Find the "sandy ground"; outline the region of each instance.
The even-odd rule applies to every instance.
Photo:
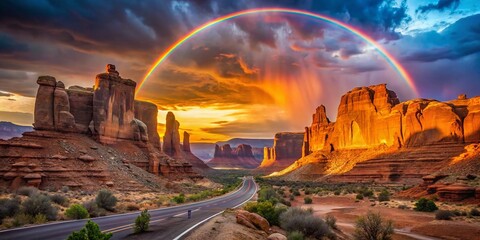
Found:
[[[409,201],[402,202],[393,200],[388,204],[373,202],[367,199],[356,202],[353,195],[347,195],[343,196],[311,196],[313,200],[313,204],[304,204],[303,201],[304,196],[298,196],[292,202],[292,206],[296,206],[314,209],[314,214],[323,217],[330,214],[337,218],[337,224],[340,229],[347,234],[353,234],[355,221],[359,216],[367,213],[368,211],[379,212],[384,218],[393,220],[396,232],[392,238],[397,240],[410,239],[460,239],[464,240],[471,239],[477,239],[480,234],[480,219],[456,219],[452,221],[445,221],[435,220],[435,213],[428,213],[418,212],[408,209],[401,209],[392,207],[399,205],[406,205],[411,207],[413,203]]]

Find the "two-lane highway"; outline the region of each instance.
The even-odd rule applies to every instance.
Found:
[[[257,187],[252,177],[245,177],[241,187],[236,191],[223,196],[199,202],[166,208],[162,208],[149,211],[151,218],[149,232],[140,236],[145,239],[180,239],[185,236],[188,232],[207,220],[221,213],[227,208],[234,208],[243,204],[252,198],[257,191]],[[87,220],[74,220],[33,226],[0,231],[0,239],[13,239],[17,240],[26,239],[66,239],[71,232],[80,230],[85,224]],[[103,232],[113,232],[113,239],[134,238],[132,229],[134,221],[140,212],[134,212],[132,213],[120,214],[95,218],[91,219],[98,224]],[[188,210],[192,211],[190,220],[187,215]]]

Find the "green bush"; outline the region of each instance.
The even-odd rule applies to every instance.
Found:
[[[69,199],[64,196],[59,194],[54,194],[56,195],[51,195],[50,198],[52,202],[58,204],[62,206],[67,206],[69,201],[67,200]]]
[[[325,220],[326,224],[332,229],[336,229],[339,227],[336,224],[337,219],[334,216],[330,215],[326,215]]]
[[[29,187],[23,186],[25,187],[21,187],[17,189],[16,193],[19,195],[28,196],[32,196],[38,193],[38,189],[34,187]]]
[[[77,204],[73,204],[66,210],[65,214],[68,218],[73,219],[84,219],[89,217],[89,214],[86,208],[81,205]]]
[[[290,201],[294,201],[295,197],[293,194],[289,196]]]
[[[478,209],[474,208],[470,210],[470,215],[473,216],[480,216],[480,211]]]
[[[97,206],[106,210],[110,211],[114,211],[117,201],[117,199],[109,190],[103,189],[99,191],[95,200],[97,204]]]
[[[147,231],[149,227],[150,217],[150,215],[146,209],[144,209],[136,219],[135,222],[134,231],[135,233],[139,233]]]
[[[372,239],[373,240],[390,240],[391,236],[394,232],[393,223],[391,220],[387,220],[383,219],[379,213],[374,213],[369,211],[366,216],[362,216],[357,219],[355,227],[354,238],[358,240]]]
[[[305,210],[300,208],[292,207],[280,215],[280,224],[283,229],[290,233],[297,231],[303,233],[304,236],[308,238],[322,239],[323,238],[331,235],[331,232],[328,226],[321,218],[314,216],[311,209]]]
[[[293,195],[296,196],[300,196],[301,195],[298,189],[294,189],[292,192]]]
[[[271,225],[277,225],[277,227],[280,223],[279,220],[280,214],[287,210],[286,209],[285,207],[275,207],[272,202],[268,201],[264,201],[262,202],[253,202],[247,203],[246,207],[245,205],[245,210],[251,212],[256,213],[260,215],[266,219]]]
[[[388,190],[385,189],[381,191],[378,196],[378,200],[381,202],[386,201],[390,201],[390,192],[389,194]]]
[[[360,193],[356,195],[356,199],[359,200],[363,200],[364,197],[362,193],[361,195]]]
[[[73,232],[70,236],[68,236],[67,240],[107,240],[111,238],[112,237],[112,233],[102,233],[100,230],[99,226],[94,222],[90,220],[88,220],[84,228],[77,232]]]
[[[106,214],[105,210],[101,209],[97,206],[97,203],[93,200],[85,202],[82,205],[87,211],[88,212],[90,217],[94,217],[105,216]]]
[[[11,217],[18,213],[19,212],[20,204],[20,198],[16,197],[15,198],[9,199],[0,199],[0,222],[6,217]]]
[[[437,210],[438,210],[438,208],[434,202],[425,198],[420,198],[415,204],[415,208],[413,208],[417,211],[426,212],[433,212]]]
[[[48,221],[46,216],[43,214],[37,214],[33,219],[33,223],[38,224],[42,224],[47,222]]]
[[[338,189],[334,191],[334,195],[338,195],[337,196],[341,194],[341,190],[339,189]]]
[[[313,198],[307,197],[304,198],[304,203],[307,204],[312,204],[313,200],[311,199]]]
[[[179,196],[174,196],[172,199],[172,201],[178,204],[184,203],[185,201],[185,196],[182,192],[182,194],[177,195]]]
[[[55,220],[57,215],[57,209],[53,206],[52,205],[49,197],[48,197],[44,195],[38,194],[32,196],[25,200],[22,204],[23,209],[23,213],[24,213],[33,217],[39,214],[42,214],[46,216],[48,220]]]
[[[440,220],[450,220],[456,215],[452,212],[447,210],[437,210],[435,213],[435,219]]]
[[[304,240],[305,238],[303,233],[299,231],[292,231],[294,232],[290,232],[287,236],[287,240]]]
[[[18,227],[22,226],[26,224],[29,224],[34,222],[34,217],[30,215],[23,213],[19,213],[14,216],[12,224],[14,227]]]
[[[262,188],[258,193],[258,201],[269,201],[273,203],[274,204],[278,203],[280,198],[281,198],[273,188],[269,187],[262,187]]]
[[[370,189],[365,189],[362,194],[363,194],[363,196],[368,198],[373,197],[374,194],[372,190]]]
[[[69,192],[69,190],[70,190],[68,186],[63,186],[61,189],[62,192],[65,193]]]

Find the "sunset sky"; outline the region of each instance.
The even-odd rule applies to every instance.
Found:
[[[173,111],[181,124],[181,129],[190,131],[193,141],[211,142],[235,137],[270,138],[278,131],[300,131],[311,122],[311,115],[318,104],[324,104],[331,120],[335,119],[340,96],[354,87],[385,83],[394,90],[402,101],[417,97],[450,100],[462,93],[472,96],[480,95],[480,2],[476,0],[394,0],[254,1],[244,0],[166,1],[41,1],[16,1],[2,0],[0,6],[0,121],[10,121],[22,125],[31,125],[37,76],[50,74],[68,85],[92,86],[96,74],[103,72],[107,63],[115,64],[121,76],[140,82],[156,60],[170,45],[196,27],[215,18],[242,10],[264,7],[278,7],[304,10],[325,15],[355,27],[373,38],[398,60],[412,77],[418,90],[419,97],[374,48],[359,37],[332,24],[304,16],[281,13],[261,13],[245,16],[222,22],[197,34],[174,51],[152,74],[137,94],[137,98],[154,102],[159,108],[159,132],[163,136],[163,125],[167,111]]]

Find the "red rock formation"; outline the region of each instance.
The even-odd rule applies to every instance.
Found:
[[[73,115],[75,119],[76,127],[77,131],[81,133],[89,133],[89,125],[92,120],[93,116],[93,89],[88,89],[76,86],[73,86],[66,90],[69,99],[70,109],[71,114]]]
[[[146,125],[148,133],[148,138],[150,143],[155,147],[160,148],[160,138],[157,129],[157,125],[158,107],[154,104],[149,102],[141,101],[136,100],[134,103],[135,107],[135,118],[141,121]]]
[[[401,147],[402,146],[413,147],[436,143],[464,143],[464,129],[465,131],[465,141],[478,141],[480,125],[475,120],[480,108],[480,98],[465,100],[457,100],[445,103],[434,100],[418,99],[400,103],[395,93],[387,89],[385,84],[375,86],[356,88],[342,96],[338,110],[337,121],[331,124],[325,114],[325,108],[320,105],[313,117],[312,125],[306,129],[306,134],[304,146],[304,155],[321,150],[334,150],[376,147],[382,145]]]
[[[191,152],[190,147],[190,134],[188,132],[184,131],[183,145],[182,146],[184,151],[189,152]]]
[[[237,210],[236,213],[236,217],[237,223],[241,224],[250,228],[260,230],[267,232],[269,232],[270,228],[269,222],[264,218],[258,214],[249,212],[244,210]]]
[[[181,149],[180,141],[179,128],[180,124],[179,123],[175,118],[174,114],[172,112],[168,112],[166,118],[166,125],[163,144],[163,151],[168,155],[174,157],[181,157],[182,147]]]
[[[268,171],[272,171],[279,170],[288,166],[294,162],[298,159],[302,157],[302,147],[304,140],[304,133],[299,133],[284,132],[275,134],[274,141],[274,145],[272,148],[264,147],[264,158],[259,168]]]
[[[232,149],[230,144],[226,144],[222,146],[215,145],[214,159],[213,158],[207,162],[207,165],[211,167],[218,168],[255,168],[259,165],[258,161],[254,158],[251,146],[246,144],[239,144],[236,148]]]
[[[475,196],[475,188],[462,184],[455,184],[446,186],[438,188],[437,189],[437,193],[440,199],[440,200],[447,201],[461,201],[468,198],[474,198]]]

